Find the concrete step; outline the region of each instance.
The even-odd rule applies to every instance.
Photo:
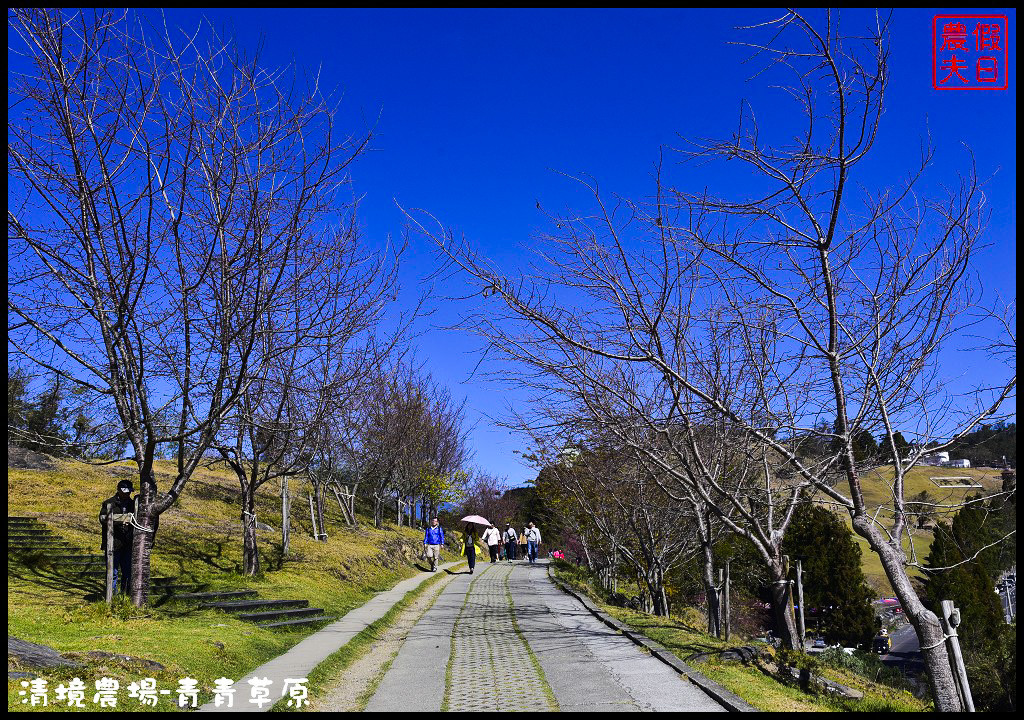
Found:
[[[322,608],[312,608],[307,607],[303,608],[284,609],[252,613],[239,614],[237,619],[254,622],[258,622],[276,620],[295,619],[313,616],[322,615],[324,611]]]
[[[264,610],[307,607],[309,604],[308,600],[281,600],[257,599],[255,600],[225,601],[223,602],[207,602],[200,605],[201,608],[211,608],[229,611]]]
[[[308,625],[320,624],[326,622],[336,619],[336,616],[318,616],[314,617],[304,618],[277,622],[263,623],[257,624],[258,627],[270,629],[275,628],[287,628]]]
[[[51,542],[17,542],[13,543],[9,542],[8,546],[10,550],[41,549],[74,549],[77,547],[65,542],[61,542],[53,541]]]
[[[12,524],[31,523],[40,523],[39,518],[26,516],[9,516],[7,521],[8,525]]]
[[[247,598],[257,596],[257,592],[250,590],[239,590],[237,591],[218,591],[187,593],[177,595],[177,599],[183,600],[214,601]]]

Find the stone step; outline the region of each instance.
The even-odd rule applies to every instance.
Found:
[[[284,609],[252,613],[238,614],[238,619],[252,622],[304,618],[311,616],[321,615],[324,611],[322,608],[312,608],[307,607],[303,608]]]
[[[201,603],[200,608],[204,608],[220,609],[228,611],[263,610],[307,607],[309,604],[308,600],[280,600],[257,599],[251,600],[213,602]]]
[[[48,556],[48,559],[52,564],[60,566],[73,566],[105,565],[106,563],[103,557],[98,558],[86,556]]]
[[[269,629],[276,628],[285,628],[308,625],[318,624],[336,619],[336,616],[318,616],[277,622],[265,623],[261,623],[256,626]]]
[[[192,583],[179,583],[169,584],[151,584],[151,594],[170,595],[179,596],[183,593],[188,593],[200,589],[203,585]]]
[[[105,555],[102,554],[90,553],[83,551],[76,553],[52,554],[48,557],[52,559],[80,559],[97,560],[101,561],[105,560]]]
[[[35,517],[23,516],[8,516],[7,524],[34,523],[40,523],[39,519]]]
[[[179,594],[176,599],[183,600],[191,600],[210,601],[234,599],[253,597],[257,597],[257,592],[250,590],[240,590],[236,591],[216,591]]]
[[[46,528],[41,528],[37,530],[19,529],[13,531],[9,530],[7,534],[8,539],[31,539],[41,537],[56,537],[55,533]]]
[[[40,549],[75,549],[78,547],[66,542],[24,542],[8,543],[9,550]]]

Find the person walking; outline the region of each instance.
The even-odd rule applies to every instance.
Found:
[[[501,539],[501,532],[491,524],[484,532],[482,538],[487,545],[490,557],[490,561],[492,564],[497,562]]]
[[[527,540],[524,531],[520,533],[518,539],[519,551],[518,555],[520,559],[525,560],[527,559]]]
[[[443,529],[440,527],[438,517],[433,517],[430,527],[426,528],[424,540],[424,554],[431,564],[431,572],[436,572],[437,566],[441,558],[440,551],[445,541]]]
[[[527,552],[530,564],[534,564],[536,560],[538,548],[541,541],[541,533],[534,523],[530,522],[525,534],[528,546]]]
[[[112,536],[113,540],[112,554],[113,558],[113,587],[117,589],[120,579],[121,591],[126,594],[130,593],[133,529],[130,516],[135,512],[135,501],[131,495],[134,489],[131,480],[123,479],[118,482],[115,495],[104,501],[100,509],[99,518],[101,530],[101,549],[105,552],[107,548],[107,526],[108,518],[113,524]]]
[[[474,526],[466,524],[463,540],[463,554],[465,555],[469,569],[469,574],[473,574],[476,560],[475,531]]]
[[[515,530],[508,522],[503,536],[506,558],[511,565],[516,556],[517,535]]]

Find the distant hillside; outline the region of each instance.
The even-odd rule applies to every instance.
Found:
[[[1004,456],[1012,467],[1016,467],[1016,423],[1000,423],[995,425],[984,425],[976,431],[967,435],[949,449],[950,457],[968,459],[974,467],[1001,467]]]
[[[969,478],[980,487],[945,486],[931,478],[951,474],[950,469],[921,466],[912,469],[906,474],[904,496],[909,499],[923,491],[927,491],[933,502],[946,507],[935,512],[936,520],[949,520],[967,496],[978,494],[984,495],[998,490],[1003,483],[998,471],[977,469],[956,469],[955,475]],[[862,478],[865,503],[873,515],[883,523],[891,518],[892,495],[891,491],[892,475],[891,468],[882,466],[863,474]],[[881,597],[892,595],[892,589],[877,556],[862,537],[856,534],[855,538],[862,551],[862,567],[869,583]],[[917,561],[923,561],[933,537],[932,525],[921,529],[911,522],[903,539],[903,546],[909,557]],[[816,497],[817,501],[831,508],[835,505],[820,492]],[[924,577],[918,569],[912,568],[910,572],[912,577]],[[849,514],[841,513],[848,523]],[[840,491],[846,491],[845,486],[840,486]]]

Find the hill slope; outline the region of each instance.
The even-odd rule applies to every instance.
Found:
[[[423,537],[411,528],[376,529],[366,524],[354,529],[343,527],[337,507],[328,508],[328,542],[313,541],[305,495],[293,498],[291,554],[281,558],[279,488],[262,488],[257,505],[260,520],[276,529],[259,533],[264,574],[255,578],[240,576],[242,541],[237,482],[225,470],[215,467],[199,471],[174,507],[162,516],[153,557],[153,572],[204,585],[210,590],[250,588],[269,599],[305,599],[334,617],[362,604],[374,594],[419,571],[414,566]],[[11,561],[8,574],[8,634],[75,654],[87,666],[72,673],[84,679],[91,690],[93,680],[105,676],[120,679],[123,688],[145,676],[154,676],[162,687],[176,688],[179,678],[192,677],[209,689],[218,677],[236,678],[288,648],[312,631],[263,629],[216,610],[201,610],[182,602],[154,600],[153,606],[139,611],[121,598],[111,608],[97,600],[101,585],[97,580],[82,581],[62,575],[46,565],[27,565]],[[8,514],[36,517],[60,535],[83,548],[99,549],[98,511],[103,500],[111,495],[118,479],[135,471],[131,464],[97,465],[54,459],[49,462],[20,462],[28,467],[8,468]],[[163,672],[141,663],[85,655],[97,651],[130,656],[163,664]],[[21,710],[18,681],[9,679],[9,708]],[[158,484],[165,487],[172,467],[167,463],[158,468]],[[65,671],[43,677],[72,677]],[[133,699],[122,709],[138,709]]]

